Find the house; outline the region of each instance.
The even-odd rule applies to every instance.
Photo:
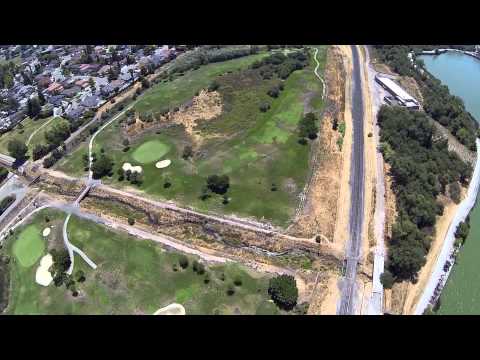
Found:
[[[62,85],[60,83],[54,82],[46,89],[49,94],[56,94],[62,92],[64,89]]]
[[[100,100],[97,96],[93,95],[86,95],[81,102],[81,105],[87,108],[97,108],[100,101]]]
[[[81,90],[81,87],[77,86],[72,86],[74,87],[71,87],[62,91],[61,94],[62,95],[65,97],[71,98],[78,94]]]
[[[121,79],[117,79],[110,82],[110,84],[114,90],[119,89],[121,89],[125,83],[125,81]]]
[[[98,71],[98,75],[99,75],[103,76],[108,74],[111,68],[111,66],[109,65],[105,65],[101,67]]]
[[[89,80],[84,78],[84,79],[77,80],[75,83],[75,85],[80,87],[84,89],[85,88],[88,86],[89,86]]]
[[[82,106],[75,102],[71,104],[70,105],[65,111],[65,115],[68,119],[73,120],[75,120],[81,117],[81,116],[85,111],[86,109]]]

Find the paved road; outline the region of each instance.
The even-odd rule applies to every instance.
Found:
[[[350,236],[347,247],[345,274],[342,284],[342,291],[339,312],[342,315],[355,314],[356,277],[358,261],[360,253],[362,234],[364,199],[364,103],[362,89],[362,80],[360,69],[361,64],[359,59],[358,48],[352,45],[353,67],[352,106],[353,138],[353,143],[351,163],[351,176],[350,180],[351,192],[351,201],[349,230]]]

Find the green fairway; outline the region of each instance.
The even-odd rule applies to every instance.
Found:
[[[187,314],[256,314],[276,314],[280,311],[269,300],[268,289],[268,277],[258,273],[254,273],[236,264],[220,265],[206,265],[204,274],[199,274],[193,271],[192,264],[196,258],[188,255],[189,265],[183,270],[178,263],[180,254],[163,250],[160,245],[152,241],[136,239],[123,233],[118,233],[88,221],[72,217],[68,227],[69,237],[72,243],[84,251],[98,266],[96,270],[92,270],[80,257],[76,256],[74,274],[79,270],[83,270],[86,278],[85,283],[76,283],[79,294],[75,299],[65,287],[56,287],[52,284],[46,288],[34,283],[36,267],[27,268],[15,261],[11,262],[11,291],[7,313],[12,314],[152,314],[158,309],[174,302],[179,302],[185,307]],[[38,214],[31,220],[32,224],[22,228],[11,239],[14,248],[17,241],[35,228],[43,228],[47,213],[54,230],[47,241],[39,237],[40,242],[51,251],[52,247],[61,248],[61,224],[66,215],[56,211],[48,210]],[[232,295],[227,295],[227,289],[233,285],[236,292]],[[241,286],[234,286],[233,281],[241,279]]]
[[[18,238],[15,242],[13,246],[13,253],[20,264],[24,267],[31,267],[42,255],[44,251],[44,242],[42,238],[41,231],[42,231],[38,226],[34,225],[30,225],[25,228],[20,234]]]
[[[446,285],[441,294],[441,304],[438,313],[440,314],[463,315],[480,315],[480,270],[479,266],[480,244],[480,207],[478,203],[470,215],[470,231],[468,236],[462,249],[461,249]]]
[[[0,135],[0,153],[8,154],[8,142],[13,139],[17,139],[25,143],[30,135],[37,129],[49,120],[50,118],[41,119],[33,120],[28,117],[20,123],[15,126],[15,128],[5,133]]]
[[[257,56],[210,64],[188,72],[172,81],[154,85],[135,106],[139,112],[155,112],[164,107],[187,103],[199,88],[207,87],[214,78],[219,85],[218,91],[222,98],[222,114],[213,120],[198,120],[195,129],[204,140],[193,158],[186,160],[182,157],[184,147],[193,145],[192,140],[181,125],[162,129],[158,132],[147,132],[130,143],[130,149],[123,152],[122,124],[114,122],[95,138],[94,151],[98,154],[101,149],[114,159],[113,177],[101,179],[104,183],[119,187],[132,186],[127,180],[119,181],[117,172],[125,162],[143,166],[143,183],[138,187],[148,195],[164,200],[172,200],[180,204],[194,207],[199,210],[253,217],[270,221],[277,225],[286,226],[292,217],[298,202],[298,196],[304,187],[309,172],[310,140],[305,146],[298,143],[298,124],[305,112],[314,112],[320,120],[324,104],[321,97],[322,84],[313,73],[316,64],[312,57],[305,68],[295,71],[285,80],[274,77],[264,79],[257,70],[246,68]],[[208,177],[213,174],[229,176],[230,186],[226,196],[228,201],[217,194],[203,200],[199,197]],[[59,162],[57,169],[76,176],[83,175],[82,156],[87,152],[85,144],[79,149]],[[163,157],[171,160],[172,164],[166,169],[156,169],[155,162]],[[325,64],[327,46],[319,46],[320,74]],[[284,88],[276,98],[270,97],[267,91],[281,82]],[[260,105],[266,102],[270,104],[270,109],[265,112],[260,111]],[[320,153],[318,161],[323,161]]]
[[[170,150],[170,146],[160,141],[156,140],[152,140],[144,143],[137,148],[135,150],[132,154],[133,159],[143,164],[146,164],[154,162],[162,158]]]

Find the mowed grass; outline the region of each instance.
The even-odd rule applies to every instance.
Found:
[[[74,273],[80,269],[86,273],[86,282],[76,285],[81,294],[75,299],[64,287],[58,288],[53,285],[43,287],[35,283],[36,266],[26,268],[13,261],[11,266],[12,282],[12,291],[8,313],[13,314],[153,314],[156,310],[173,302],[180,302],[186,309],[187,314],[253,314],[260,313],[275,314],[279,313],[275,305],[271,303],[267,292],[268,284],[268,277],[250,272],[236,264],[207,266],[205,274],[199,275],[192,270],[193,257],[189,256],[189,266],[182,270],[178,265],[179,253],[163,251],[159,244],[146,240],[137,240],[125,234],[112,231],[107,228],[72,216],[68,227],[69,237],[73,244],[84,250],[98,266],[94,271],[76,255]],[[66,214],[49,211],[51,223],[58,223],[59,227]],[[32,221],[33,226],[41,228],[44,221],[45,212],[41,212]],[[240,279],[243,285],[235,287],[235,294],[231,296],[227,295],[227,289],[236,279]],[[49,237],[49,249],[57,239]],[[29,225],[18,231],[20,238]],[[206,275],[211,279],[209,283],[204,282]],[[178,270],[173,270],[173,264],[177,264]],[[53,232],[60,237],[62,232]]]
[[[223,62],[214,63],[202,66],[196,70],[191,70],[187,72],[182,76],[176,75],[173,81],[163,82],[153,86],[143,93],[134,107],[135,111],[148,113],[161,111],[165,109],[172,109],[176,106],[180,106],[188,101],[194,96],[196,92],[206,87],[218,76],[225,73],[247,67],[255,61],[268,55],[266,52],[244,57]],[[88,152],[88,140],[84,142],[71,153],[65,156],[55,165],[55,169],[66,173],[72,176],[80,177],[87,173],[84,169],[82,156]],[[104,133],[114,126],[110,126],[95,139],[94,149],[99,150],[106,141],[101,140],[102,137],[110,137]],[[113,136],[118,138],[118,127],[117,131]],[[122,147],[119,145],[117,147],[120,151]],[[116,158],[119,158],[113,154],[108,153]],[[149,141],[148,138],[143,141]]]
[[[309,156],[311,144],[305,145],[298,144],[297,126],[304,112],[308,110],[320,114],[323,107],[321,82],[314,75],[315,62],[312,57],[310,64],[305,69],[293,72],[284,83],[284,89],[278,98],[273,99],[267,95],[268,90],[280,79],[263,80],[251,70],[236,71],[217,77],[213,76],[204,82],[205,86],[215,78],[220,84],[219,90],[223,99],[223,112],[218,118],[207,121],[199,121],[196,129],[206,138],[193,160],[183,160],[182,155],[184,147],[191,144],[191,140],[181,126],[163,130],[158,134],[150,132],[130,145],[129,152],[123,152],[120,124],[116,121],[95,138],[94,151],[98,154],[101,149],[115,160],[114,177],[101,180],[118,187],[132,186],[126,181],[118,182],[117,170],[126,162],[143,166],[144,183],[138,188],[151,196],[174,201],[180,204],[194,207],[201,211],[211,211],[265,219],[281,226],[287,225],[293,214],[309,172]],[[192,91],[190,78],[197,78],[202,70],[203,77],[207,71],[202,67],[168,83],[161,83],[151,88],[152,93],[163,93],[173,85],[177,96],[174,103],[183,103],[190,99],[198,88]],[[225,205],[221,196],[215,195],[204,201],[199,198],[208,176],[213,174],[227,174],[231,180],[227,195],[230,201]],[[59,165],[58,169],[77,176],[83,174],[82,155],[86,153],[86,147],[82,146],[83,150],[75,152]],[[143,151],[153,142],[160,142],[170,149],[160,158],[161,151]],[[167,169],[155,169],[155,161],[169,159],[173,162]],[[221,65],[222,71],[212,69],[221,64],[207,64],[210,74],[222,73],[226,65]],[[261,102],[269,102],[272,108],[263,114],[259,109]],[[326,47],[320,47],[318,58],[325,64]],[[143,111],[156,111],[157,107],[143,103]],[[141,152],[148,156],[149,163],[135,155]]]
[[[29,267],[33,265],[42,255],[44,250],[44,242],[42,238],[41,229],[33,224],[28,226],[22,231],[20,235],[15,241],[13,247],[13,253],[15,257],[18,261],[23,267]]]
[[[20,128],[18,123],[12,130],[0,135],[0,153],[8,154],[8,143],[13,139],[17,139],[24,143],[26,143],[29,136],[36,130],[51,119],[51,117],[41,119],[33,120],[28,117],[20,123],[24,128]],[[45,131],[51,125],[52,125],[54,121],[48,125],[44,127]],[[43,129],[37,133],[32,140],[37,138],[37,137]],[[33,147],[31,145],[29,148],[30,152]],[[43,134],[40,138],[38,139],[43,140]]]
[[[170,146],[158,140],[154,140],[145,142],[135,149],[135,150],[132,154],[133,159],[138,162],[142,164],[146,164],[154,162],[162,157],[169,152]]]
[[[456,262],[445,287],[442,292],[440,300],[441,304],[438,313],[445,315],[476,315],[480,314],[480,269],[479,265],[480,251],[480,207],[477,201],[476,206],[470,215],[470,231],[467,239],[457,258]]]

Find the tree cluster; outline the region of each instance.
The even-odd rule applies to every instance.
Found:
[[[448,87],[442,84],[441,81],[430,75],[426,69],[422,73],[417,70],[420,66],[424,68],[422,61],[416,59],[417,68],[413,67],[407,55],[412,51],[417,54],[423,50],[429,50],[441,48],[458,48],[464,50],[472,50],[473,45],[373,45],[375,55],[380,61],[385,63],[394,71],[403,76],[410,76],[414,78],[419,85],[423,98],[423,106],[427,114],[451,131],[451,132],[459,141],[470,149],[476,151],[475,139],[479,128],[478,124],[470,113],[465,108],[463,101],[458,97],[450,94]]]
[[[317,138],[318,128],[316,124],[316,118],[315,114],[310,112],[305,115],[300,121],[298,125],[299,138],[302,139],[309,138],[307,139],[313,140]]]
[[[287,79],[292,72],[303,68],[308,65],[308,54],[305,49],[301,51],[292,52],[287,55],[280,52],[275,53],[253,63],[251,67],[258,70],[263,79],[270,79],[276,76],[282,79]]]
[[[110,176],[113,174],[112,171],[114,163],[112,159],[108,156],[104,154],[102,154],[97,160],[93,162],[92,166],[93,178],[95,179],[99,179],[105,176]]]
[[[447,189],[449,185],[455,182],[466,184],[471,176],[471,167],[463,162],[457,155],[448,150],[447,140],[433,141],[434,126],[429,122],[428,116],[421,112],[411,111],[404,108],[383,106],[378,113],[378,122],[380,126],[381,150],[386,160],[391,166],[390,172],[393,177],[398,213],[395,223],[392,228],[392,233],[389,245],[388,269],[397,280],[414,280],[418,272],[425,262],[425,256],[430,248],[431,234],[436,221],[436,216],[443,214],[443,205],[436,200],[439,194],[449,195]]]
[[[270,279],[269,283],[268,292],[273,300],[279,308],[286,310],[291,310],[297,304],[298,296],[298,290],[294,276],[283,274]]]

